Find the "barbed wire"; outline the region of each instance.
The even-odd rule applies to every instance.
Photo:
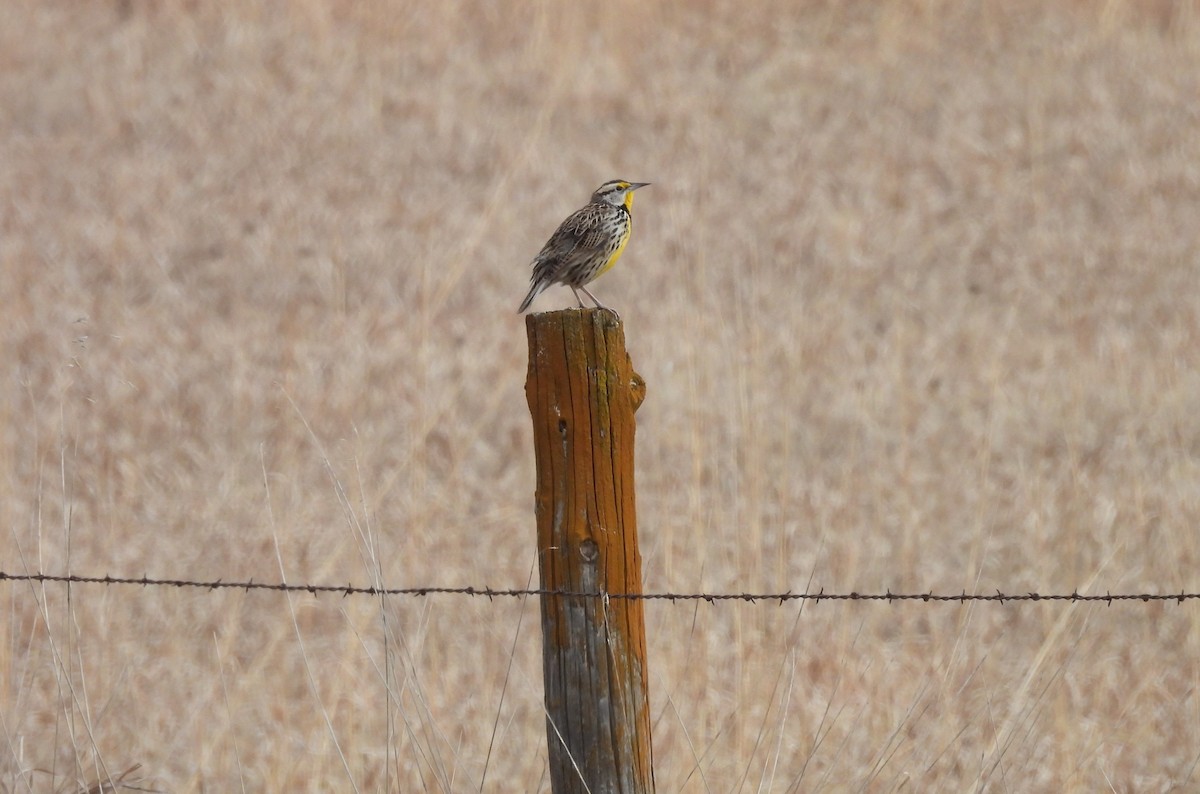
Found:
[[[537,588],[501,588],[466,586],[456,587],[428,586],[395,588],[368,586],[301,583],[210,580],[167,579],[102,576],[60,575],[40,573],[14,574],[0,571],[0,581],[154,587],[194,588],[212,591],[223,590],[264,591],[352,596],[395,596],[424,597],[434,595],[453,595],[493,599],[529,596],[621,600],[705,601],[711,603],[722,601],[767,602],[814,601],[959,602],[1025,602],[1048,601],[1075,602],[1102,602],[1110,606],[1115,602],[1156,602],[1200,600],[1200,592],[1158,593],[1126,593],[1080,594],[1077,590],[1070,593],[982,593],[939,594],[931,591],[923,593],[893,593],[889,589],[882,593],[826,593],[823,588],[817,592],[752,593],[667,592],[625,593],[583,592]]]

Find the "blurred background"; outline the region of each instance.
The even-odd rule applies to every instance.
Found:
[[[1197,592],[1200,580],[1200,21],[1196,2],[724,2],[191,2],[10,0],[0,6],[0,553],[3,571],[354,584],[522,587],[537,581],[524,322],[514,311],[527,290],[530,260],[559,222],[610,177],[654,183],[638,194],[634,236],[620,264],[591,288],[622,315],[632,360],[649,387],[637,420],[639,520],[647,591]],[[537,601],[445,597],[370,599],[7,582],[0,586],[0,785],[6,791],[73,791],[109,777],[161,791],[548,791]],[[647,604],[656,772],[659,791],[1188,791],[1200,787],[1200,605],[1184,604]],[[574,305],[570,290],[555,286],[533,304],[538,312]]]

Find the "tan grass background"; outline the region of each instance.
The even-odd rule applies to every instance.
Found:
[[[1195,2],[635,2],[245,3],[9,1],[0,6],[0,569],[299,582],[524,586],[535,573],[523,322],[513,311],[526,290],[527,262],[559,220],[614,175],[655,184],[639,194],[636,234],[621,265],[594,286],[623,315],[635,365],[650,386],[639,420],[639,514],[650,590],[1195,591],[1200,585],[1200,36]],[[126,779],[165,791],[548,791],[536,604],[449,597],[378,600],[87,586],[38,588],[0,584],[0,789],[63,792],[142,765]],[[1200,605],[654,604],[648,608],[657,782],[660,792],[958,791],[1192,791],[1200,789]],[[551,289],[534,308],[569,306],[569,291]]]

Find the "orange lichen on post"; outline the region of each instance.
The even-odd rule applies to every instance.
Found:
[[[634,413],[645,397],[645,382],[633,371],[620,322],[613,313],[595,308],[530,315],[526,320],[530,359],[525,390],[533,422],[537,479],[535,499],[541,588],[593,595],[578,597],[543,596],[541,600],[545,696],[552,791],[556,793],[592,791],[653,792],[653,784],[643,600],[594,596],[642,593],[641,560],[637,538],[634,484]]]

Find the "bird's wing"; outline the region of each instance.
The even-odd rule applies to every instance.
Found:
[[[590,205],[575,212],[562,223],[551,237],[537,258],[542,261],[558,259],[578,250],[584,251],[601,248],[605,239],[603,231],[602,216],[599,208]]]

